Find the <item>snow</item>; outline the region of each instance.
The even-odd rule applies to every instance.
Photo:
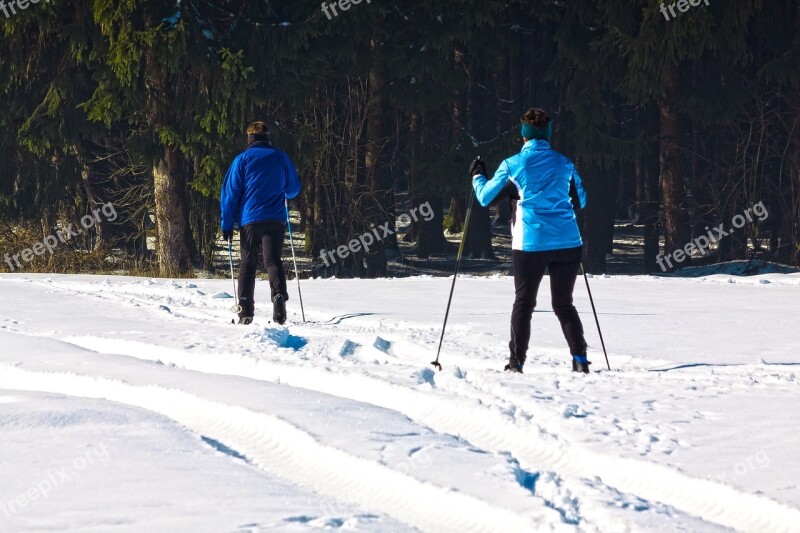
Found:
[[[585,376],[571,373],[567,352],[544,282],[533,321],[532,347],[524,375],[503,374],[513,283],[508,277],[458,278],[439,374],[432,368],[451,279],[424,277],[392,280],[303,280],[307,323],[302,325],[293,284],[287,326],[270,324],[266,282],[257,282],[257,315],[253,327],[231,326],[230,280],[164,280],[102,276],[2,275],[0,285],[0,531],[308,531],[312,530],[377,531],[797,531],[800,520],[800,464],[795,460],[800,424],[797,406],[800,363],[800,273],[737,277],[726,273],[694,278],[601,276],[590,278],[613,371],[607,371],[584,286],[576,287],[576,304],[584,321],[595,373]]]

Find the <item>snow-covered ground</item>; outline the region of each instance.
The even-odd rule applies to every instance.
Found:
[[[443,278],[303,281],[307,323],[302,325],[293,281],[289,323],[284,328],[269,323],[265,281],[257,284],[258,316],[253,327],[231,326],[230,281],[166,280],[115,277],[0,275],[0,531],[206,531],[213,532],[341,530],[346,531],[748,531],[761,532],[800,531],[800,401],[800,274],[770,274],[745,279],[721,275],[698,278],[594,277],[591,281],[613,370],[606,370],[584,286],[576,288],[576,303],[583,317],[596,374],[575,376],[544,283],[533,323],[532,348],[524,376],[503,374],[513,285],[510,278],[462,278],[458,282],[442,356],[443,373],[431,370],[450,282]]]

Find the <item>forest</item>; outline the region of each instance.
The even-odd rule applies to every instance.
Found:
[[[739,230],[721,237],[709,253],[678,265],[758,258],[788,265],[800,265],[800,0],[737,0],[666,3],[638,0],[569,1],[525,0],[389,0],[322,2],[318,0],[53,0],[34,3],[19,1],[0,13],[0,253],[14,253],[112,204],[115,218],[103,217],[71,242],[68,254],[39,254],[30,265],[58,272],[109,268],[108,257],[167,278],[211,269],[220,234],[219,191],[227,167],[245,145],[247,123],[261,119],[270,125],[273,145],[287,152],[299,171],[304,190],[293,205],[304,240],[300,254],[322,265],[324,275],[373,278],[387,276],[387,263],[401,256],[398,238],[413,244],[409,252],[422,259],[455,253],[444,233],[461,231],[470,193],[469,161],[481,154],[490,170],[520,150],[519,118],[530,106],[546,109],[554,121],[553,147],[575,161],[590,200],[580,215],[587,272],[605,273],[618,219],[631,221],[643,231],[644,273],[659,273],[658,254],[671,254],[756,205],[763,206],[769,217],[750,217]],[[475,204],[467,231],[467,252],[471,258],[493,261],[492,227],[509,215],[504,204],[492,212]],[[393,235],[329,265],[320,255],[388,221]],[[394,222],[410,207],[429,205],[433,216],[417,217],[399,238]]]

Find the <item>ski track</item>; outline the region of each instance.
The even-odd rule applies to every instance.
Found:
[[[162,347],[131,342],[120,345],[119,341],[99,338],[73,338],[63,340],[97,352],[114,347],[115,353],[173,364],[178,367],[207,373],[241,376],[300,387],[379,406],[403,413],[413,420],[440,432],[460,436],[480,448],[496,453],[511,453],[525,469],[545,465],[562,477],[598,479],[620,491],[664,504],[711,522],[743,531],[796,531],[796,524],[800,522],[800,512],[765,497],[743,493],[717,482],[692,478],[672,469],[650,462],[606,456],[578,448],[559,438],[554,429],[539,426],[525,416],[510,417],[507,412],[473,399],[466,402],[464,396],[454,398],[435,396],[428,392],[400,387],[366,375],[345,375],[311,368],[286,366],[244,356],[186,353]]]
[[[496,360],[452,356],[447,359],[456,372],[436,375],[420,361],[418,354],[427,352],[414,343],[390,340],[399,333],[412,331],[430,345],[435,339],[435,330],[401,322],[360,327],[358,314],[291,328],[316,349],[309,356],[323,356],[332,363],[325,369],[260,359],[249,354],[258,352],[259,343],[270,342],[290,349],[288,328],[255,328],[241,345],[241,353],[218,353],[193,345],[184,350],[139,342],[83,336],[58,338],[87,349],[156,361],[203,373],[239,376],[303,388],[394,410],[440,433],[460,436],[478,448],[499,454],[510,454],[523,468],[536,471],[544,466],[567,497],[591,497],[591,491],[630,493],[665,507],[663,513],[681,512],[742,531],[798,531],[800,511],[760,495],[744,493],[720,482],[693,478],[671,468],[645,460],[621,458],[593,452],[570,442],[557,423],[564,415],[546,404],[553,396],[521,397],[499,383],[496,373],[484,376],[474,370],[495,369]],[[344,485],[348,499],[421,528],[441,531],[443,506],[436,506],[436,517],[418,513],[433,498],[447,499],[458,531],[505,530],[527,530],[520,517],[468,496],[453,494],[382,466],[315,443],[311,436],[274,417],[233,406],[222,405],[181,392],[150,387],[135,387],[97,377],[52,374],[15,369],[17,380],[4,371],[1,383],[7,388],[24,387],[74,395],[104,397],[159,412],[203,434],[220,435],[220,440],[266,469],[294,481],[340,497]],[[197,310],[195,300],[179,301],[167,295],[141,293],[143,287],[128,287],[129,293],[121,298],[121,291],[90,295],[140,306],[177,305],[169,314],[175,319],[202,322],[222,320],[231,315],[214,305]],[[584,530],[606,521],[602,506],[592,502],[565,508],[545,499],[570,524],[579,523]],[[402,487],[409,498],[372,486],[360,486],[358,476],[347,476],[330,466],[337,461],[356,471],[369,472],[389,486]],[[381,365],[360,363],[377,361],[395,368],[400,364],[418,376],[420,385],[415,388],[393,382]],[[607,373],[612,378],[636,379],[644,372]],[[80,288],[47,285],[48,289],[85,295]],[[6,326],[6,330],[26,334],[33,333]],[[326,472],[312,481],[315,472]],[[354,319],[342,328],[344,319]]]
[[[483,519],[459,511],[440,492],[424,491],[411,498],[406,497],[417,487],[397,483],[384,474],[387,467],[363,460],[341,461],[336,453],[320,453],[318,448],[297,445],[297,428],[286,423],[268,424],[246,409],[214,403],[183,392],[152,385],[133,387],[127,382],[107,378],[46,371],[29,371],[13,365],[0,364],[0,389],[31,390],[94,398],[104,398],[154,411],[185,425],[203,439],[219,443],[235,457],[243,458],[270,473],[345,501],[384,513],[423,530],[439,532],[452,531],[572,531],[576,525],[583,531],[637,531],[641,529],[622,526],[619,517],[608,516],[608,488],[595,480],[575,494],[554,471],[533,474],[518,466],[516,475],[518,484],[528,489],[537,488],[534,496],[557,515],[545,519],[547,515],[535,514],[535,501],[525,505],[526,519],[479,500],[460,502],[464,505],[479,503],[475,509]],[[326,470],[314,463],[306,469],[295,468],[284,456],[275,457],[275,449],[294,451],[292,460],[302,464],[308,454],[319,456],[326,465],[337,465]],[[652,505],[638,498],[630,498],[611,489],[615,507],[634,508],[638,511],[651,509]],[[164,349],[146,344],[126,343],[122,352],[156,349],[169,366],[181,367],[172,362],[176,357],[168,358]],[[76,347],[116,344],[113,340],[94,337],[73,340]],[[443,506],[451,506],[463,517],[463,522],[453,521],[449,514],[437,511]],[[668,507],[656,506],[655,512],[671,518],[681,517],[680,513]],[[592,494],[602,494],[599,505],[584,499]],[[497,457],[506,456],[511,464],[520,463],[507,452],[498,452]],[[402,477],[411,474],[406,464],[399,464]],[[252,432],[253,426],[263,430],[272,438],[266,442],[260,431]],[[353,467],[352,462],[380,467],[376,469]],[[278,468],[264,457],[279,461],[288,471]],[[425,508],[430,517],[415,516],[420,507]],[[403,503],[393,506],[394,500],[387,502],[390,494]],[[330,476],[331,480],[320,484],[319,475]],[[695,531],[682,527],[676,527],[676,531]],[[134,357],[139,360],[150,361],[147,357]],[[703,530],[715,529],[708,523]],[[203,373],[212,377],[221,373]],[[292,427],[295,431],[285,431],[286,426]],[[107,353],[94,352],[98,355],[111,356]],[[244,411],[250,416],[239,416]],[[162,406],[173,404],[169,409]],[[234,372],[227,375],[239,376]]]
[[[33,372],[2,363],[3,371],[0,375],[0,388],[9,390],[40,391],[92,398],[102,398],[160,413],[189,428],[199,435],[213,435],[214,439],[260,468],[297,484],[309,487],[321,493],[377,510],[426,531],[445,531],[461,532],[553,530],[542,515],[525,517],[497,507],[476,498],[426,483],[377,463],[352,456],[340,450],[322,445],[311,435],[276,417],[236,406],[206,400],[184,392],[156,386],[134,386],[120,381],[58,372]],[[565,525],[557,530],[566,531],[573,529]]]

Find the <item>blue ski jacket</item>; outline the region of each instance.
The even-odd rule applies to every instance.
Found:
[[[225,177],[220,196],[221,216],[221,230],[232,231],[236,223],[240,227],[264,221],[286,221],[285,199],[293,199],[300,193],[301,184],[296,170],[286,153],[271,147],[267,142],[254,142],[243,152],[234,159]]]
[[[586,196],[580,177],[571,161],[566,157],[552,149],[547,140],[529,140],[523,147],[521,152],[502,162],[491,180],[481,174],[473,177],[473,185],[478,201],[484,206],[490,204],[510,182],[517,190],[519,197],[512,215],[512,249],[530,252],[572,248],[582,246],[582,241],[571,197],[570,190],[573,185],[581,208],[586,206]]]

